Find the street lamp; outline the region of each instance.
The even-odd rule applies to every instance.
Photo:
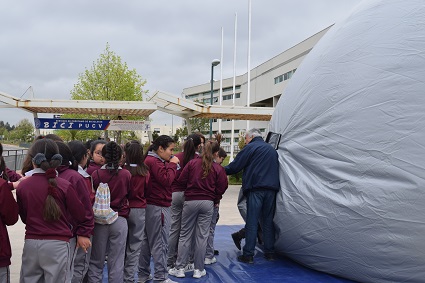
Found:
[[[214,71],[214,67],[220,64],[220,60],[216,59],[214,59],[211,64],[211,101],[210,105],[213,105],[213,89]],[[211,141],[212,139],[212,118],[210,118],[210,128],[209,135]]]

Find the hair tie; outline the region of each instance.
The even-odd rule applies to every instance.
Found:
[[[60,154],[56,154],[52,156],[51,160],[57,160],[61,162],[59,163],[62,163],[62,159],[63,159],[61,155]]]
[[[50,168],[46,170],[45,174],[47,178],[47,179],[56,178],[57,174],[56,176],[56,169],[54,168]]]
[[[42,162],[47,161],[47,160],[44,154],[42,153],[38,153],[32,158],[32,162],[38,166],[42,163]]]
[[[129,166],[132,167],[137,167],[138,165],[139,164],[130,163]]]

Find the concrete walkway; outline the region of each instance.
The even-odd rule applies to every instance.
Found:
[[[236,225],[245,224],[239,213],[237,206],[237,200],[240,188],[240,186],[230,185],[226,192],[220,204],[220,217],[218,225]],[[12,265],[10,266],[11,276],[11,282],[19,282],[19,276],[21,265],[21,258],[23,249],[25,233],[25,225],[19,220],[15,225],[8,227],[8,230],[12,248]]]

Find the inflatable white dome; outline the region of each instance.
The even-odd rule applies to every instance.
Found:
[[[362,2],[345,20],[334,25],[313,49],[297,70],[280,99],[270,123],[270,131],[282,134],[278,150],[279,154],[281,190],[279,195],[275,220],[278,229],[277,250],[311,268],[362,282],[425,282],[425,0],[368,0]]]

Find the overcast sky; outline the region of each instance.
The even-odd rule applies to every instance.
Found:
[[[99,0],[50,1],[42,0],[0,0],[0,91],[18,97],[31,98],[32,93],[26,90],[31,86],[35,97],[49,99],[70,99],[70,93],[80,74],[91,67],[109,43],[111,48],[131,69],[135,69],[147,82],[145,87],[151,95],[158,90],[180,96],[183,88],[205,83],[210,80],[210,64],[214,58],[220,59],[221,49],[221,29],[224,29],[223,79],[233,76],[234,20],[237,12],[238,23],[236,75],[247,73],[248,25],[248,0],[155,0],[147,1],[135,0],[121,1]],[[345,18],[361,0],[252,0],[251,69],[332,24]],[[32,115],[25,111],[0,108],[0,119],[13,125],[24,118],[33,119]],[[153,124],[171,124],[171,115],[157,112],[152,115]],[[220,67],[216,67],[215,79],[220,79]],[[181,120],[174,119],[174,127]],[[52,117],[45,114],[39,117]]]

